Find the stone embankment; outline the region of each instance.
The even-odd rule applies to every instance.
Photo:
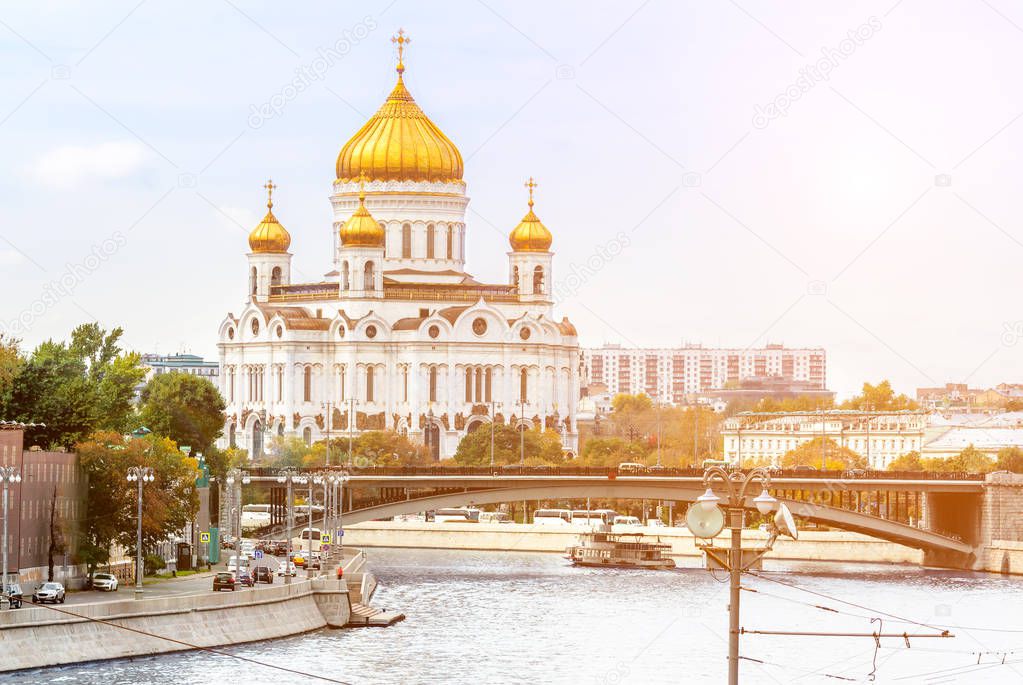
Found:
[[[584,528],[510,524],[434,523],[400,521],[373,521],[346,526],[345,541],[360,547],[401,547],[509,551],[563,552]],[[921,563],[924,557],[921,551],[856,533],[836,531],[801,531],[799,541],[779,539],[767,559],[884,563]],[[672,546],[671,556],[678,558],[702,556],[690,531],[683,528],[643,528],[635,529],[644,532],[648,537]],[[766,540],[768,534],[749,529],[742,536],[752,544]],[[728,546],[728,541],[723,534],[717,544]]]
[[[291,584],[277,583],[243,591],[166,596],[139,600],[130,599],[79,604],[37,606],[27,603],[21,609],[0,611],[0,672],[73,663],[157,654],[201,647],[216,647],[290,636],[327,627],[339,628],[352,624],[352,602],[349,596],[349,581],[366,593],[366,602],[376,582],[367,568],[365,554],[356,552],[354,558],[345,560],[345,580],[325,576],[311,579],[295,578]]]

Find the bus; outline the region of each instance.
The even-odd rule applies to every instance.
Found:
[[[572,521],[572,511],[567,509],[539,509],[533,512],[533,524],[538,525],[569,526]]]
[[[479,517],[479,523],[513,523],[513,521],[508,513],[499,511],[494,511],[492,512],[480,512]]]
[[[269,504],[250,504],[242,506],[241,525],[243,530],[249,530],[269,526],[271,522],[271,513]]]
[[[475,508],[465,507],[449,508],[439,509],[434,512],[433,521],[437,523],[450,522],[473,523],[479,522],[480,514],[480,510]]]
[[[311,549],[314,552],[319,552],[321,545],[321,538],[322,532],[320,528],[308,527],[302,530],[300,536],[292,539],[292,549],[296,551],[306,552]]]
[[[598,509],[594,510],[572,510],[572,523],[575,525],[582,525],[592,527],[596,527],[600,525],[611,525],[617,513],[613,510],[607,509]]]

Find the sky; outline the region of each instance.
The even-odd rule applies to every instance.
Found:
[[[507,278],[507,235],[526,211],[525,179],[537,178],[536,212],[554,234],[556,309],[576,323],[582,345],[674,346],[684,342],[738,348],[774,343],[827,349],[829,387],[846,397],[866,382],[888,378],[900,392],[956,381],[982,387],[1023,380],[1023,308],[1021,304],[1023,125],[1023,7],[1005,0],[818,2],[628,0],[615,2],[272,2],[135,0],[127,3],[25,3],[0,9],[0,150],[0,208],[0,330],[21,339],[27,350],[88,320],[124,328],[125,347],[144,352],[188,351],[215,358],[218,322],[245,304],[247,235],[265,213],[265,179],[276,182],[275,213],[292,235],[295,279],[316,280],[331,267],[331,186],[337,153],[393,88],[395,55],[390,38],[401,26],[409,36],[406,83],[419,104],[461,149],[469,195],[467,268],[477,279],[495,283]]]

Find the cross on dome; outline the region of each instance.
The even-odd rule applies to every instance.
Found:
[[[278,186],[273,183],[272,179],[268,179],[268,182],[263,186],[268,192],[268,196],[267,205],[268,209],[272,208],[273,204],[272,199],[272,193]]]
[[[404,46],[412,41],[404,32],[403,28],[399,28],[397,34],[390,39],[397,45],[398,61],[396,68],[400,78],[405,69],[403,61]]]
[[[529,197],[528,205],[531,209],[534,204],[533,198],[534,190],[538,185],[531,176],[528,181],[523,185],[528,189]]]

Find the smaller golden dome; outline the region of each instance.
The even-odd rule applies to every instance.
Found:
[[[525,184],[529,191],[529,210],[510,235],[509,239],[512,249],[517,252],[548,252],[551,246],[553,238],[551,233],[538,218],[533,211],[533,190],[537,185],[532,178]]]
[[[340,229],[340,239],[344,247],[383,247],[385,242],[385,231],[372,216],[364,205],[365,193],[364,189],[365,177],[364,172],[360,178],[359,205],[356,210]]]
[[[249,243],[252,253],[287,253],[291,242],[291,237],[287,230],[282,226],[272,211],[272,192],[277,187],[270,179],[264,187],[268,190],[267,213],[260,223],[253,229],[249,236]]]

